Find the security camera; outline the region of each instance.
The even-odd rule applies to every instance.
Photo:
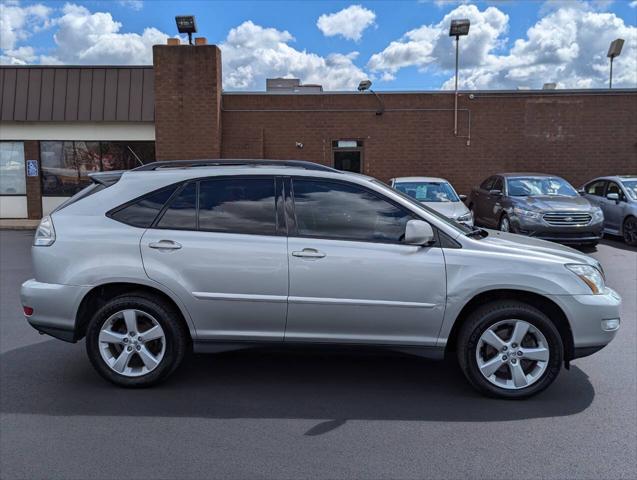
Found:
[[[303,149],[304,145],[304,144],[300,142],[296,142],[295,144],[297,148],[302,149]]]
[[[360,82],[358,87],[358,91],[362,92],[363,91],[369,90],[371,88],[372,82],[369,80],[364,80]]]

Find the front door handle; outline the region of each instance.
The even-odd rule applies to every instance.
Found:
[[[161,250],[177,250],[182,248],[182,245],[177,242],[170,240],[161,240],[158,242],[151,242],[149,245],[150,248]]]
[[[327,255],[326,254],[315,249],[311,248],[304,248],[303,250],[299,251],[294,251],[293,250],[292,255],[296,257],[307,258],[323,258]]]

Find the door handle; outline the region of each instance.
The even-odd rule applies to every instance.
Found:
[[[292,255],[296,257],[307,258],[323,258],[327,255],[326,254],[315,249],[311,248],[304,248],[303,250],[299,251],[294,251],[293,250]]]
[[[151,248],[161,250],[177,250],[182,248],[182,245],[177,242],[170,240],[161,240],[158,242],[152,242],[147,245]]]

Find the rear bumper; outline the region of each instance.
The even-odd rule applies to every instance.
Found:
[[[27,306],[33,308],[33,313],[25,317],[29,324],[38,331],[69,342],[77,341],[75,326],[76,320],[76,314],[83,298],[90,290],[91,286],[76,286],[42,283],[31,279],[23,283],[21,289],[21,302],[23,306]]]
[[[551,299],[560,306],[567,315],[573,336],[573,344],[574,350],[572,359],[587,356],[601,349],[611,342],[618,332],[619,327],[612,331],[603,330],[602,321],[620,319],[621,297],[613,290],[608,288],[605,294],[597,295],[549,295]]]

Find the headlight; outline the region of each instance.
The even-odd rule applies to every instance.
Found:
[[[518,207],[514,207],[513,211],[515,215],[526,218],[535,219],[540,219],[541,217],[541,213],[536,211],[528,210],[523,209]]]
[[[456,220],[459,222],[468,222],[472,220],[473,218],[472,212],[469,212],[465,214],[458,217],[457,218]]]
[[[55,231],[52,220],[50,216],[46,216],[42,218],[42,219],[35,233],[33,246],[49,246],[54,243],[56,238]]]
[[[593,294],[602,294],[605,290],[605,282],[602,273],[597,269],[589,265],[579,264],[567,264],[566,267],[568,269],[580,278],[591,290]]]
[[[592,214],[593,220],[594,221],[603,221],[604,219],[604,217],[602,209],[598,207],[599,208],[594,209]]]

